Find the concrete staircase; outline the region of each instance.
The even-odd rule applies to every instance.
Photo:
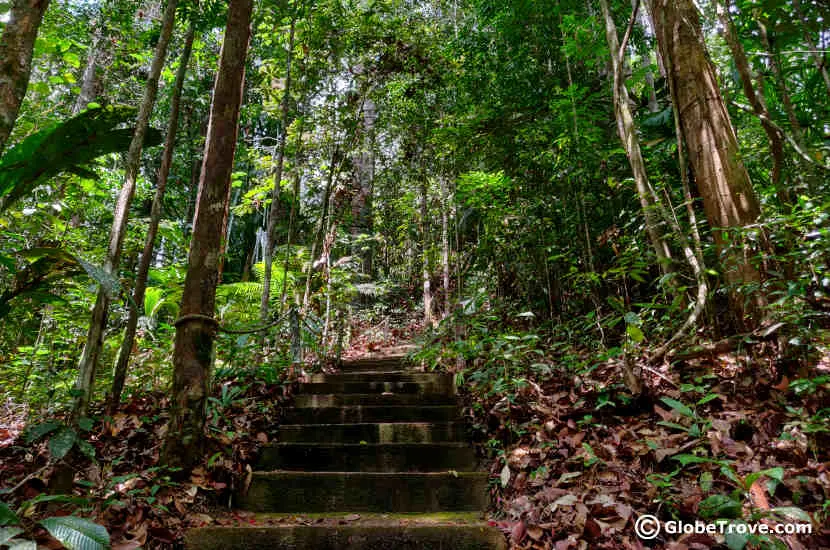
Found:
[[[341,374],[314,375],[297,396],[293,407],[285,411],[277,442],[264,449],[247,493],[240,496],[238,507],[261,514],[260,519],[277,525],[230,528],[206,528],[189,531],[186,540],[188,550],[232,550],[237,549],[312,550],[504,550],[506,546],[501,533],[480,520],[481,513],[487,506],[487,473],[477,471],[477,461],[460,418],[451,375],[416,373],[403,367],[402,357],[366,358],[342,364]],[[290,521],[295,515],[306,518],[305,525]]]

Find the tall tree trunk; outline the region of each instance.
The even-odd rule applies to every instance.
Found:
[[[298,149],[294,162],[295,162],[293,180],[293,194],[289,217],[289,222],[287,236],[286,249],[284,257],[283,274],[284,274],[280,300],[281,304],[281,311],[284,310],[287,295],[288,275],[290,267],[291,248],[294,243],[296,228],[296,223],[297,211],[300,203],[301,185],[301,173],[299,165],[303,154]]]
[[[646,223],[646,230],[658,260],[661,273],[666,274],[673,272],[671,251],[659,226],[659,220],[655,211],[654,192],[649,182],[633,116],[629,104],[629,94],[624,80],[623,69],[624,52],[640,5],[635,3],[634,13],[621,48],[617,35],[617,29],[606,0],[600,1],[606,28],[606,37],[611,53],[611,60],[613,75],[613,98],[619,136],[626,151],[634,177],[636,189]]]
[[[260,306],[260,318],[265,321],[268,315],[271,286],[273,253],[276,242],[276,231],[279,220],[279,202],[286,144],[289,121],[289,106],[291,86],[291,67],[293,55],[295,32],[296,16],[292,16],[289,34],[289,41],[286,62],[286,80],[283,98],[281,104],[281,129],[277,149],[277,157],[272,196],[267,223],[266,238],[266,245],[264,249],[264,268],[263,287]]]
[[[104,268],[107,273],[112,274],[117,272],[131,204],[134,196],[144,140],[157,95],[159,78],[164,64],[168,46],[174,26],[177,0],[168,0],[163,16],[159,39],[157,43],[151,67],[145,86],[144,94],[137,118],[135,131],[127,154],[124,183],[117,199]],[[110,298],[103,287],[99,288],[89,327],[85,344],[79,361],[78,376],[75,387],[78,393],[73,406],[73,419],[77,419],[86,414],[87,407],[92,395],[98,360],[103,343],[103,338],[106,325]]]
[[[712,229],[716,245],[722,254],[725,278],[728,283],[732,308],[741,324],[751,328],[760,321],[760,309],[765,300],[757,290],[754,295],[746,301],[736,286],[761,283],[761,274],[753,264],[753,250],[741,236],[735,234],[756,223],[761,214],[760,202],[754,192],[747,172],[740,158],[736,137],[718,85],[714,70],[707,56],[697,10],[692,0],[652,0],[653,23],[679,116],[684,140],[688,146],[689,158],[698,188],[703,200],[705,213]]]
[[[179,320],[177,326],[173,359],[173,381],[170,423],[162,452],[162,461],[168,465],[188,469],[199,460],[204,438],[204,427],[214,340],[217,323],[214,319],[216,286],[219,278],[219,257],[228,217],[232,173],[238,132],[239,115],[242,102],[246,60],[249,43],[253,0],[230,0],[227,23],[214,90],[196,208],[194,224]]]
[[[771,124],[771,118],[762,95],[763,91],[754,89],[751,68],[743,47],[739,39],[733,20],[729,14],[730,0],[723,0],[718,2],[717,9],[718,17],[721,23],[723,36],[733,56],[741,81],[744,93],[756,115],[760,118],[761,124],[768,138],[773,164],[771,174],[771,180],[776,190],[778,198],[782,205],[789,203],[791,199],[788,191],[783,185],[782,181],[784,157],[783,140],[779,133]]]
[[[1,154],[14,126],[30,79],[33,50],[36,37],[44,15],[51,0],[12,0],[9,17],[0,40],[0,152]]]
[[[430,243],[428,217],[428,184],[426,176],[427,175],[419,172],[420,181],[420,214],[422,249],[422,272],[424,315],[425,327],[430,328],[433,321],[433,313],[431,283],[431,276],[429,262],[429,249]]]
[[[143,307],[149,272],[153,256],[155,240],[161,218],[163,201],[169,174],[172,164],[179,118],[181,95],[194,40],[195,27],[191,24],[186,34],[184,48],[181,54],[172,92],[171,103],[166,139],[157,178],[157,187],[151,209],[150,219],[144,246],[137,272],[133,298],[129,308],[129,315],[125,332],[115,369],[109,406],[111,411],[115,410],[120,402],[132,349],[134,343],[138,319]]]
[[[451,199],[447,182],[445,177],[441,177],[440,181],[441,189],[441,228],[442,262],[443,303],[443,317],[445,318],[449,316],[451,312],[450,307],[450,263],[449,259],[450,255],[449,232],[449,212]]]

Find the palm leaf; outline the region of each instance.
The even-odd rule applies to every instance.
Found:
[[[136,109],[129,106],[116,105],[92,108],[65,121],[60,122],[29,136],[6,153],[0,160],[0,213],[16,201],[32,192],[36,187],[63,172],[76,172],[88,177],[93,174],[83,166],[100,156],[129,149],[135,128],[116,128],[135,119]],[[145,147],[161,144],[162,138],[160,131],[149,128],[144,143]]]

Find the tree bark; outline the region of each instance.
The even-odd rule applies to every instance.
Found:
[[[428,217],[428,187],[426,174],[419,173],[420,181],[420,216],[422,248],[422,272],[424,315],[425,327],[431,328],[433,320],[433,313],[431,283],[431,275],[429,267],[429,249],[430,243]]]
[[[739,73],[744,93],[753,109],[760,119],[762,127],[767,135],[773,162],[771,174],[771,180],[776,190],[777,197],[783,206],[791,201],[788,190],[782,184],[783,165],[784,161],[783,139],[769,121],[771,118],[763,98],[761,90],[756,91],[753,85],[752,72],[743,47],[740,41],[733,21],[729,13],[730,0],[723,0],[717,4],[718,17],[722,26],[722,33],[735,61],[736,67]]]
[[[38,30],[51,0],[12,0],[9,17],[0,40],[0,154],[2,152],[15,124],[30,78],[33,50]]]
[[[281,131],[278,142],[276,167],[274,179],[274,185],[267,223],[266,238],[266,245],[264,249],[264,268],[263,287],[260,306],[260,317],[263,321],[267,320],[271,290],[273,252],[276,242],[276,231],[279,220],[279,202],[289,119],[289,105],[291,86],[291,67],[293,54],[295,34],[296,16],[291,21],[289,35],[289,41],[286,62],[286,80],[283,98],[281,104]]]
[[[125,332],[115,369],[109,407],[111,412],[116,409],[120,401],[135,337],[138,319],[143,307],[149,271],[153,256],[155,242],[162,213],[162,206],[169,174],[172,164],[179,119],[180,105],[184,81],[191,54],[195,31],[192,23],[185,38],[184,48],[181,54],[172,92],[171,107],[168,122],[168,130],[157,178],[157,186],[151,210],[150,220],[143,250],[137,272],[133,298],[129,308],[129,315]]]
[[[249,42],[253,0],[230,0],[227,23],[214,90],[201,175],[181,308],[181,317],[177,323],[173,361],[174,366],[170,424],[162,452],[162,460],[165,464],[189,469],[199,460],[204,440],[204,427],[216,324],[213,318],[215,311],[215,294],[220,272],[220,253],[228,219],[231,177],[233,169]]]
[[[136,122],[136,128],[127,155],[125,170],[125,180],[117,199],[107,252],[103,269],[110,274],[117,272],[131,204],[134,196],[141,155],[150,117],[155,104],[158,88],[158,83],[174,26],[177,0],[169,0],[163,16],[161,29]],[[110,299],[104,288],[99,288],[84,347],[79,361],[78,376],[75,387],[78,393],[73,406],[72,416],[75,421],[86,414],[87,407],[92,395],[98,360],[102,346]]]
[[[634,178],[637,193],[645,220],[646,230],[658,260],[660,270],[664,275],[673,272],[671,251],[659,227],[659,219],[655,211],[655,206],[653,198],[654,192],[649,181],[632,113],[629,104],[630,99],[623,75],[623,65],[625,42],[620,48],[616,25],[610,12],[607,0],[600,1],[606,28],[606,37],[611,53],[611,60],[613,76],[613,97],[618,133],[627,154]],[[635,5],[635,10],[631,23],[635,20],[639,5]],[[626,43],[630,34],[630,29],[626,34]]]
[[[761,273],[752,263],[753,250],[738,232],[757,222],[761,214],[760,202],[754,192],[747,172],[740,158],[736,137],[718,85],[714,70],[707,56],[697,10],[692,0],[652,0],[652,17],[658,43],[665,63],[685,142],[688,146],[689,158],[698,188],[703,200],[705,213],[712,229],[716,246],[722,254],[724,275],[728,284],[731,304],[740,324],[751,326],[759,322],[764,299],[757,290],[746,302],[737,287],[741,285],[760,284]]]
[[[441,233],[442,255],[442,272],[443,294],[443,317],[445,318],[449,316],[451,312],[450,307],[450,269],[449,220],[449,211],[451,202],[448,185],[445,177],[442,176],[440,181],[441,189]]]

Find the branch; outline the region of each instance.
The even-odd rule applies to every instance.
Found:
[[[640,5],[640,0],[635,0],[631,16],[620,46],[617,56],[618,62],[621,67],[624,59],[624,53],[631,36]]]
[[[748,106],[733,101],[729,101],[733,106],[748,113],[755,115],[762,121],[767,123],[777,131],[793,148],[798,155],[807,162],[825,170],[830,170],[830,166],[825,165],[815,161],[809,156],[793,138],[784,131],[784,129],[773,121],[766,115],[757,113]]]

